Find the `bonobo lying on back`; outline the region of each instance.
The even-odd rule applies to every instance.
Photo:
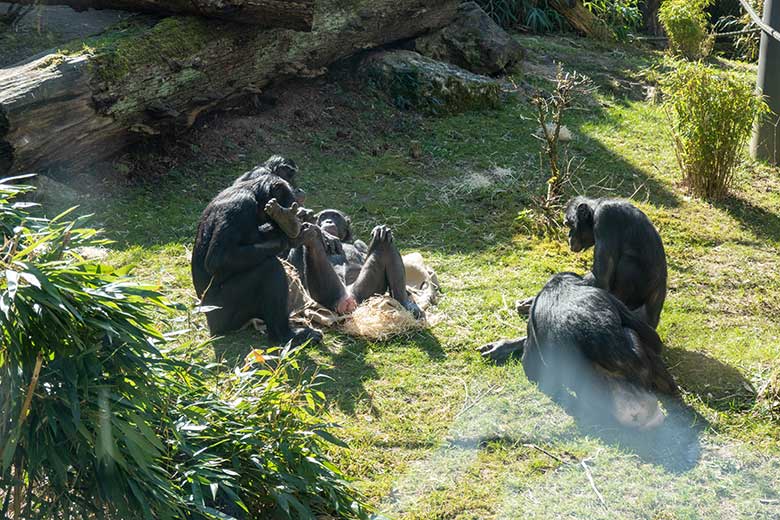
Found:
[[[593,287],[579,276],[572,273],[561,273],[553,276],[536,297],[531,309],[527,329],[527,339],[518,348],[523,348],[522,363],[528,379],[538,383],[541,389],[554,398],[559,398],[568,390],[575,391],[578,402],[596,409],[608,403],[617,419],[626,424],[643,427],[655,425],[663,419],[653,394],[657,392],[674,395],[678,392],[676,384],[661,359],[662,343],[655,330],[634,314],[621,302],[605,290]],[[607,401],[590,403],[586,401],[598,399]],[[653,407],[643,406],[650,399]],[[626,413],[626,408],[634,408],[632,412]]]
[[[369,245],[354,238],[349,217],[339,210],[327,209],[313,216],[312,221],[316,226],[307,229],[304,246],[291,251],[290,260],[302,274],[301,278],[313,299],[322,305],[342,314],[352,312],[357,305],[374,295],[381,295],[387,292],[416,318],[420,318],[424,313],[407,294],[405,268],[401,256],[395,244],[391,230],[386,226],[374,227]]]
[[[265,321],[271,342],[298,344],[309,339],[319,340],[320,334],[310,329],[291,330],[287,308],[288,286],[286,274],[278,255],[287,251],[291,245],[290,238],[301,234],[302,226],[296,215],[298,209],[292,189],[284,179],[274,175],[262,175],[233,185],[217,195],[203,211],[198,227],[191,263],[193,282],[202,306],[215,308],[207,312],[207,320],[211,334],[220,334],[239,329],[252,319],[259,318]]]

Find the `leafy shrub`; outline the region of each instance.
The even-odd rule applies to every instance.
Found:
[[[691,192],[701,197],[718,198],[726,195],[733,182],[734,172],[740,160],[740,155],[750,135],[754,120],[767,114],[769,110],[762,97],[755,93],[753,84],[729,71],[718,70],[700,63],[683,62],[661,81],[665,94],[665,106],[669,115],[677,160],[685,183]]]
[[[223,505],[222,512],[242,510],[253,518],[315,518],[319,517],[364,518],[366,514],[340,470],[329,461],[325,452],[328,444],[347,447],[328,431],[335,425],[322,422],[325,396],[317,388],[323,376],[306,377],[293,357],[283,353],[282,360],[253,351],[256,362],[219,379],[198,372],[182,373],[184,387],[176,408],[175,432],[178,485],[191,490],[199,507],[211,509],[210,503]]]
[[[639,5],[639,0],[593,0],[584,2],[584,6],[600,20],[605,23],[616,38],[621,40],[625,39],[639,28],[642,22],[642,14]]]
[[[118,270],[83,259],[80,248],[104,244],[96,230],[84,226],[84,218],[66,221],[66,213],[50,220],[29,215],[30,204],[17,201],[17,196],[31,189],[11,183],[20,179],[0,179],[0,456],[0,518],[25,519],[76,518],[138,519],[230,518],[231,504],[253,504],[252,518],[264,517],[265,511],[276,510],[283,519],[305,516],[301,511],[334,512],[345,518],[363,515],[343,477],[324,456],[325,445],[335,442],[317,416],[322,410],[321,397],[310,380],[293,380],[295,366],[285,359],[278,369],[230,376],[225,395],[208,386],[205,372],[199,367],[173,362],[159,351],[165,340],[153,324],[159,312],[173,308],[155,289],[133,283],[126,268]]]
[[[691,59],[707,54],[708,40],[709,14],[705,11],[707,7],[711,5],[713,0],[665,0],[660,7],[658,17],[669,39],[671,49]]]

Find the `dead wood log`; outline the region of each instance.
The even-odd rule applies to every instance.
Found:
[[[11,3],[35,5],[67,5],[78,11],[89,9],[113,9],[147,13],[195,15],[261,26],[267,28],[285,28],[306,31],[310,31],[312,27],[315,0],[192,0],[185,2],[174,0],[6,0]]]
[[[459,0],[318,0],[312,33],[280,29],[267,30],[191,17],[171,17],[160,20],[134,19],[61,53],[52,54],[0,71],[0,171],[31,172],[60,163],[83,165],[112,156],[142,135],[165,134],[191,127],[199,114],[263,89],[270,83],[296,77],[312,77],[324,73],[328,65],[359,51],[410,38],[445,26],[455,18]]]

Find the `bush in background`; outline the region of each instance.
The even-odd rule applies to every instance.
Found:
[[[617,40],[625,40],[630,35],[636,32],[642,26],[642,15],[639,5],[639,0],[593,0],[584,2],[584,6],[588,9],[600,20],[606,24]]]
[[[563,30],[566,26],[566,22],[557,11],[548,5],[547,0],[476,0],[481,8],[498,24],[506,28],[523,27],[535,33],[544,33]]]
[[[658,17],[669,39],[670,46],[673,51],[682,54],[691,60],[708,54],[708,41],[709,15],[706,11],[707,7],[711,5],[712,0],[665,0],[659,10]]]
[[[243,510],[242,518],[311,518],[313,513],[352,518],[365,516],[342,474],[324,456],[327,445],[342,444],[328,433],[329,426],[321,421],[323,395],[316,390],[316,381],[304,378],[291,359],[282,360],[275,369],[264,368],[216,378],[200,367],[171,360],[159,350],[166,342],[154,324],[160,312],[173,308],[154,288],[137,285],[128,276],[128,269],[117,270],[82,257],[83,248],[105,244],[96,230],[85,226],[83,217],[68,222],[65,213],[51,220],[30,215],[30,203],[18,202],[18,197],[32,188],[17,185],[18,178],[0,181],[0,518],[18,520],[73,518],[134,519],[229,519]]]
[[[762,97],[755,92],[753,83],[728,71],[717,70],[700,63],[683,62],[662,80],[665,97],[665,107],[669,116],[677,161],[683,175],[684,183],[693,194],[707,198],[719,198],[725,196],[733,183],[735,170],[756,118],[765,116],[769,110]]]

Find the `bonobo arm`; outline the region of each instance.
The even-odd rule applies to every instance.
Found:
[[[594,260],[592,270],[584,277],[584,281],[588,284],[608,291],[612,290],[614,278],[621,253],[620,229],[613,225],[608,224],[600,226],[597,221],[594,230],[595,243],[594,254]]]
[[[210,241],[204,260],[204,266],[207,272],[214,276],[223,278],[235,272],[245,271],[255,267],[267,258],[275,256],[284,251],[289,247],[288,241],[284,235],[274,228],[265,226],[258,228],[256,218],[256,203],[252,201],[246,201],[241,204],[229,218],[224,218],[216,227]]]

